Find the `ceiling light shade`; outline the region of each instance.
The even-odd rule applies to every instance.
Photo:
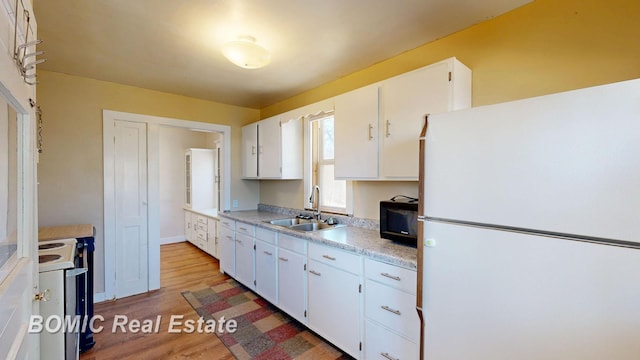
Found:
[[[229,42],[223,45],[222,50],[223,55],[231,62],[240,67],[248,69],[255,69],[263,67],[269,63],[271,56],[270,52],[256,43],[256,38],[249,36],[240,36],[237,40]]]

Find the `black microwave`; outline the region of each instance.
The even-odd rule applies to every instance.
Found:
[[[403,198],[401,199],[380,201],[380,237],[415,247],[417,247],[418,211],[418,203],[417,199]]]

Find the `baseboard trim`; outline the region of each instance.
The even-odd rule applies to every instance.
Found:
[[[160,244],[162,245],[166,244],[177,243],[186,241],[186,240],[184,235],[180,235],[178,236],[169,237],[161,238],[160,240]]]

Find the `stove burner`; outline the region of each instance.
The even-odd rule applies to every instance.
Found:
[[[57,254],[49,254],[45,255],[39,255],[39,263],[45,263],[58,260],[63,257],[62,256]]]
[[[46,250],[53,249],[65,246],[65,244],[63,243],[51,243],[49,244],[45,244],[39,245],[39,250]]]

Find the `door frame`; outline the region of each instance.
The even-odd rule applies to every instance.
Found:
[[[148,253],[148,291],[160,289],[160,247],[159,182],[159,129],[162,125],[204,131],[210,131],[222,133],[223,141],[223,157],[222,162],[223,174],[222,189],[223,196],[222,211],[231,209],[230,201],[231,133],[231,126],[201,122],[106,110],[103,110],[103,146],[104,214],[104,238],[105,289],[104,293],[95,295],[95,302],[115,299],[116,291],[116,280],[115,199],[114,143],[115,129],[114,124],[116,120],[120,120],[143,123],[147,123],[147,169],[148,215],[147,219]]]

